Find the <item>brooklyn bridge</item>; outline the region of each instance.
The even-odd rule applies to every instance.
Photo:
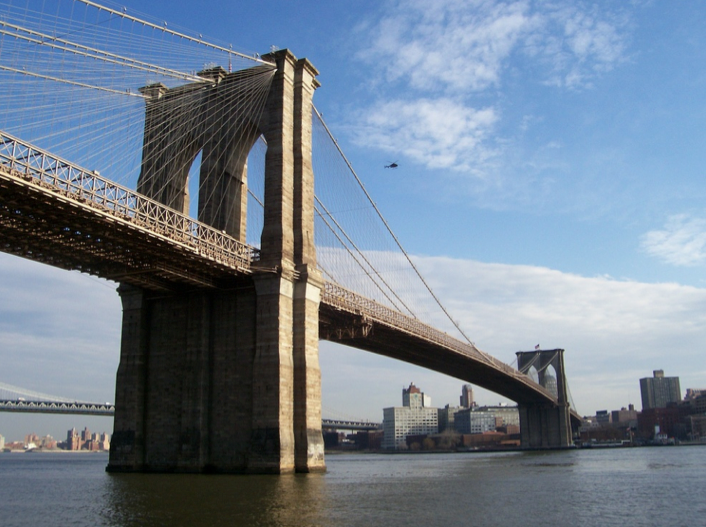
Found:
[[[101,24],[88,23],[89,17],[38,16],[25,10],[9,11],[0,19],[0,70],[5,93],[0,128],[0,250],[67,270],[76,270],[117,282],[123,308],[120,360],[116,380],[114,431],[108,468],[112,471],[159,471],[276,473],[324,471],[318,341],[332,341],[424,367],[481,386],[519,403],[523,448],[569,447],[578,415],[570,406],[562,350],[519,352],[516,369],[479,350],[456,323],[404,251],[313,103],[319,73],[313,64],[285,49],[251,57],[87,1],[76,1]],[[556,390],[547,387],[548,370],[557,378]]]

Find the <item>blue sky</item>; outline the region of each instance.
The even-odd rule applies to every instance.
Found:
[[[249,53],[266,53],[273,45],[309,59],[321,72],[314,102],[392,227],[454,317],[480,348],[509,363],[517,350],[564,347],[571,391],[580,414],[635,404],[640,408],[638,379],[659,369],[681,378],[681,389],[706,387],[706,281],[706,218],[704,173],[706,165],[706,7],[701,3],[657,1],[608,2],[418,1],[293,2],[269,0],[200,3],[154,0],[144,7],[142,2],[124,1],[129,13],[147,15]],[[0,259],[0,381],[80,399],[112,400],[118,356],[120,308],[114,285],[76,273],[64,273],[4,255]],[[323,405],[327,415],[381,419],[383,407],[401,404],[401,388],[413,381],[440,406],[457,403],[462,382],[362,352],[322,343]],[[42,427],[26,430],[30,417],[0,415],[0,433],[11,438]],[[478,391],[481,404],[498,402],[497,395]],[[396,171],[383,167],[397,160]],[[68,420],[82,427],[81,417]]]

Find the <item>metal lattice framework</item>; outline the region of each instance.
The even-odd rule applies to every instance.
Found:
[[[72,414],[104,416],[112,416],[115,412],[115,406],[110,404],[72,402],[42,401],[0,400],[0,411],[14,412],[33,413]]]
[[[369,430],[369,431],[382,429],[382,423],[378,423],[366,421],[343,420],[329,419],[322,419],[322,427],[334,430],[347,430],[360,431]]]
[[[30,401],[10,399],[0,399],[0,411],[24,413],[63,414],[79,415],[114,416],[115,412],[115,405],[108,403],[67,402],[59,401]],[[322,428],[341,430],[376,430],[381,429],[381,423],[362,421],[327,419],[322,419]]]
[[[7,252],[43,261],[42,251],[30,245],[29,234],[50,243],[61,238],[74,238],[60,257],[53,255],[51,263],[60,267],[85,271],[102,277],[145,285],[143,277],[151,272],[154,276],[153,285],[173,278],[200,285],[213,285],[213,279],[229,273],[250,274],[252,263],[258,259],[258,250],[239,241],[228,235],[109,180],[92,171],[87,170],[0,131],[0,183],[7,196],[34,196],[33,203],[40,208],[44,202],[52,209],[58,223],[40,225],[34,212],[9,199],[0,214],[0,221],[7,226],[12,223],[22,235],[17,239],[5,239],[11,231],[4,228],[1,240]],[[97,262],[88,269],[75,258],[75,248],[105,263]],[[138,232],[155,242],[140,245],[140,252],[128,240]],[[200,269],[185,270],[183,260],[191,260],[191,268],[198,261]],[[101,225],[113,225],[112,238]],[[58,203],[65,204],[65,214],[61,215]],[[70,236],[68,225],[78,226]]]

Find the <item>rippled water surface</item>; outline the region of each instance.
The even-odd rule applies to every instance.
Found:
[[[706,446],[569,451],[540,453],[501,453],[370,455],[329,455],[327,474],[286,476],[229,476],[106,474],[107,456],[92,454],[0,454],[0,523],[1,527],[54,525],[71,526],[403,526],[499,526],[524,525],[565,526],[706,525]]]

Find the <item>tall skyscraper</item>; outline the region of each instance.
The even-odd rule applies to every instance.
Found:
[[[669,402],[681,402],[681,397],[679,377],[664,377],[664,370],[653,370],[653,378],[640,378],[640,384],[642,403],[642,410],[653,408],[666,408]]]
[[[462,393],[460,399],[460,406],[464,408],[471,408],[474,404],[474,398],[472,385],[467,384],[462,387]]]

